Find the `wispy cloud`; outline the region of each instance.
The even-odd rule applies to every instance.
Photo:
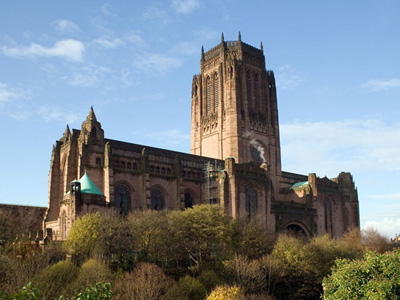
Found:
[[[56,23],[56,31],[62,34],[71,34],[76,33],[81,31],[79,27],[74,23],[68,20],[63,19],[61,20],[57,20]]]
[[[70,85],[74,86],[87,87],[93,87],[97,86],[103,82],[106,75],[113,72],[110,69],[106,67],[93,64],[84,64],[78,69],[73,69],[69,72],[62,76],[62,80],[66,81]]]
[[[370,80],[360,85],[361,88],[366,89],[372,91],[379,91],[386,90],[394,88],[400,88],[400,78],[394,78],[392,79],[384,80],[378,79]]]
[[[24,98],[28,98],[29,96],[29,92],[21,89],[8,87],[6,84],[0,83],[0,104],[8,102],[11,102],[17,99]]]
[[[143,54],[143,55],[135,58],[133,62],[134,67],[138,68],[140,70],[148,72],[153,72],[155,71],[163,74],[173,69],[178,68],[182,64],[181,60],[175,57],[169,56],[165,54]]]
[[[170,14],[159,5],[154,4],[148,8],[147,9],[141,16],[143,20],[155,21],[160,23],[164,25],[171,23],[173,19]]]
[[[394,194],[388,194],[374,195],[370,195],[369,198],[376,199],[394,200],[400,200],[400,193],[396,193]]]
[[[367,221],[363,224],[362,225],[362,229],[372,228],[377,230],[380,233],[384,235],[389,238],[394,238],[396,234],[399,234],[400,224],[400,218],[396,217],[391,217],[393,218],[385,217],[387,218],[382,218],[378,220],[371,220]]]
[[[47,48],[39,44],[33,43],[28,47],[14,47],[14,48],[3,46],[2,49],[4,54],[8,56],[17,57],[33,57],[37,56],[50,57],[61,57],[66,59],[70,61],[82,61],[85,48],[84,44],[79,41],[70,39],[67,39],[56,42],[53,47]]]
[[[101,38],[94,40],[94,44],[95,43],[103,47],[103,48],[114,49],[115,49],[124,44],[124,41],[119,38],[111,39],[104,37],[102,38]]]
[[[109,10],[110,4],[108,3],[104,3],[100,8],[100,10],[104,16],[111,17],[113,17],[117,15],[113,13]]]
[[[334,175],[341,171],[347,170],[351,170],[352,172],[369,169],[388,171],[400,171],[400,141],[398,138],[400,135],[400,123],[391,125],[375,120],[345,120],[334,122],[308,122],[304,123],[298,122],[283,124],[280,127],[281,132],[282,154],[282,163],[288,171],[303,172],[316,172],[322,175],[329,174]]]
[[[172,149],[172,148],[178,149],[178,151],[183,151],[187,146],[190,142],[190,134],[181,132],[179,129],[169,129],[171,130],[157,131],[158,132],[150,131],[145,131],[141,130],[132,132],[136,140],[141,140],[145,144],[150,144],[153,146]]]
[[[200,7],[200,2],[196,0],[172,0],[172,7],[177,13],[186,14],[192,13],[194,11],[198,8]]]
[[[291,65],[287,64],[277,68],[275,74],[276,76],[277,86],[282,89],[288,89],[299,86],[307,80],[305,76],[296,70],[295,70]]]

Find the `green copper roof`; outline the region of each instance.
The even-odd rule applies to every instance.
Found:
[[[304,181],[302,182],[298,182],[292,185],[291,188],[291,189],[300,188],[306,187],[308,185],[308,181]]]
[[[97,187],[89,177],[86,172],[85,173],[79,181],[81,184],[81,193],[92,194],[94,194],[104,196],[103,194]]]

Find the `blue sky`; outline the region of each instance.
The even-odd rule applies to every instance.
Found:
[[[199,73],[201,46],[207,51],[219,43],[223,31],[226,40],[237,40],[239,30],[244,42],[258,47],[263,44],[267,67],[276,73],[283,170],[305,174],[315,172],[319,176],[336,177],[340,171],[351,171],[359,191],[361,222],[363,228],[372,226],[390,237],[400,233],[400,138],[400,37],[400,1],[238,1],[165,0],[161,1],[49,1],[0,1],[0,179],[2,186],[0,202],[46,206],[48,177],[52,146],[62,135],[67,125],[79,129],[92,105],[108,138],[186,152],[190,152],[190,101],[192,76]]]

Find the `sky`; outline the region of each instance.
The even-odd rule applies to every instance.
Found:
[[[400,1],[343,0],[283,1],[198,0],[120,1],[79,0],[61,1],[46,0],[32,1],[0,1],[0,180],[2,184],[0,203],[47,206],[48,180],[52,148],[67,127],[80,129],[92,105],[107,138],[190,153],[191,86],[193,75],[198,74],[202,45],[206,51],[220,43],[222,32],[227,41],[236,41],[240,30],[243,42],[258,47],[263,43],[267,69],[274,70],[277,88],[283,170],[302,174],[315,173],[320,177],[335,178],[342,170],[351,172],[358,190],[362,228],[373,228],[390,238],[400,233],[400,54]]]

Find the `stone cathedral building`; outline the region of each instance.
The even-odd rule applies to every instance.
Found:
[[[191,110],[191,154],[182,153],[125,142],[106,138],[103,129],[92,107],[80,130],[67,127],[61,139],[54,144],[49,175],[49,192],[48,207],[44,222],[47,235],[55,239],[65,239],[74,221],[78,216],[92,212],[113,208],[119,213],[125,215],[134,210],[168,210],[185,209],[197,204],[214,203],[221,205],[229,215],[235,218],[257,219],[265,223],[271,233],[275,234],[286,230],[292,230],[307,236],[329,234],[333,237],[340,237],[349,229],[359,226],[359,209],[357,192],[351,174],[343,172],[333,179],[321,178],[312,173],[305,175],[282,171],[276,89],[274,73],[266,68],[262,43],[259,49],[242,42],[240,34],[237,41],[225,41],[223,35],[219,44],[207,52],[202,49],[200,63],[200,74],[193,76]]]

